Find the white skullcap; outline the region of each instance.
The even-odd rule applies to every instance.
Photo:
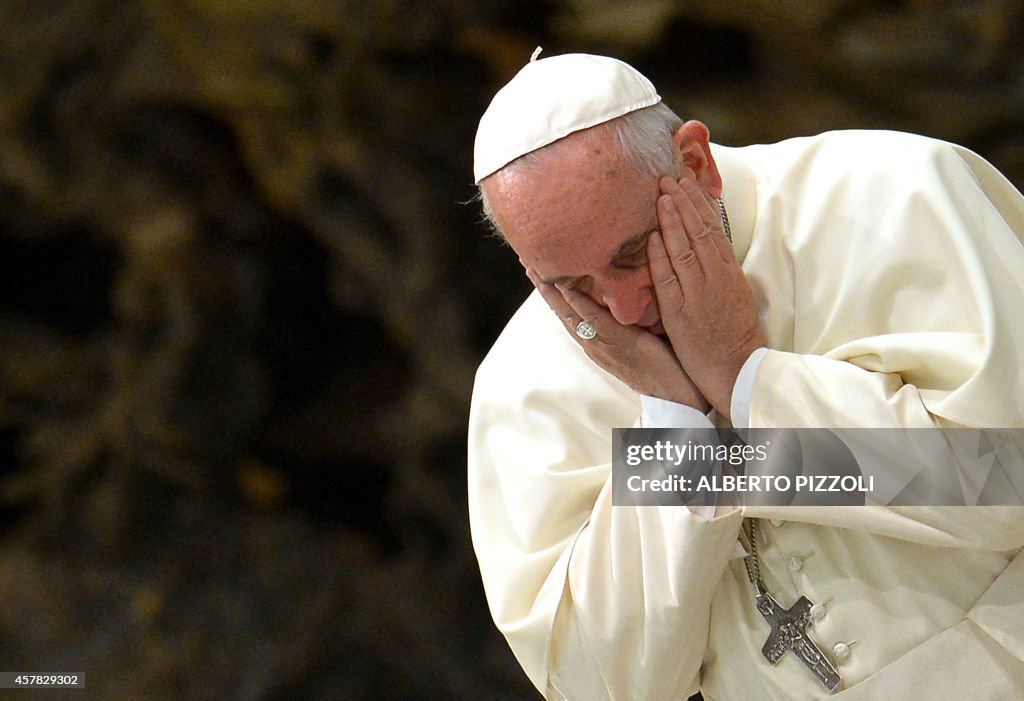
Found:
[[[656,104],[661,100],[652,83],[634,68],[614,58],[585,54],[567,54],[537,60],[539,48],[525,67],[495,95],[480,121],[476,135],[474,153],[474,176],[477,183],[515,159],[577,131],[597,125],[636,110]]]

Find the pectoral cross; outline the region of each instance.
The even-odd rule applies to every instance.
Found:
[[[806,630],[810,620],[811,601],[802,595],[789,609],[784,609],[765,589],[757,595],[756,607],[772,628],[762,650],[762,655],[774,666],[787,651],[793,651],[828,690],[834,691],[842,680],[839,673],[829,660],[808,636]]]

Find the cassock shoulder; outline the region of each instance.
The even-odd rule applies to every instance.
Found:
[[[849,130],[829,132],[814,138],[820,142],[816,149],[818,175],[826,177],[831,171],[843,184],[886,182],[894,193],[905,192],[936,191],[949,196],[949,185],[960,179],[972,180],[979,193],[990,199],[1019,200],[1019,192],[999,171],[981,156],[966,147],[936,138],[896,131],[876,130]]]
[[[962,163],[960,155],[965,149],[954,144],[934,138],[904,132],[884,130],[841,130],[827,132],[811,137],[801,137],[754,149],[762,149],[764,161],[773,165],[766,170],[789,174],[804,172],[814,175],[822,185],[832,182],[848,187],[860,181],[874,181],[880,179],[913,189],[916,177],[946,160],[952,159]]]

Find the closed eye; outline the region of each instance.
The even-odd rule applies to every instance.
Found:
[[[647,252],[645,247],[639,250],[629,254],[617,260],[617,264],[633,264],[646,263],[647,259]]]
[[[646,243],[646,237],[640,244],[617,254],[613,260],[612,265],[619,268],[636,268],[646,265],[648,261]]]

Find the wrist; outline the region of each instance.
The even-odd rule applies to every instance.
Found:
[[[674,388],[670,388],[663,391],[659,389],[647,394],[652,397],[663,400],[687,406],[696,410],[706,415],[713,407],[712,403],[693,385],[687,384],[686,385]]]
[[[752,357],[758,359],[764,354],[757,352],[765,349],[765,344],[761,338],[756,338],[757,342],[735,356],[733,362],[729,363],[727,371],[723,375],[719,383],[709,395],[712,399],[712,403],[717,412],[732,422],[733,404],[733,396],[739,380]]]

